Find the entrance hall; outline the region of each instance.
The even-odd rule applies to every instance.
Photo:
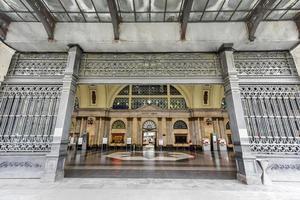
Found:
[[[141,178],[197,178],[236,179],[236,167],[228,115],[226,111],[226,104],[224,98],[224,89],[222,85],[215,84],[181,85],[166,84],[158,85],[139,85],[135,84],[129,85],[92,85],[82,84],[77,86],[75,107],[72,117],[72,124],[69,135],[68,154],[65,165],[65,177]]]

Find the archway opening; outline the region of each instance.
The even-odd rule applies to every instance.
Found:
[[[156,131],[156,126],[155,122],[151,120],[148,120],[144,122],[143,127],[143,150],[146,151],[155,151],[156,143],[156,135],[157,129]]]

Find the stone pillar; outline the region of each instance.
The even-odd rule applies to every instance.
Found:
[[[167,118],[163,117],[161,122],[162,124],[162,133],[163,143],[165,147],[167,144],[167,135],[172,133],[167,133],[167,126],[166,119]]]
[[[220,118],[218,121],[219,123],[220,137],[224,139],[226,139],[225,132],[224,118]]]
[[[219,119],[217,118],[213,118],[213,133],[216,134],[217,138],[221,137],[220,136],[219,121]]]
[[[137,134],[138,126],[138,122],[136,117],[134,117],[132,121],[132,144],[135,144],[136,146],[137,142]]]
[[[300,45],[298,44],[294,49],[290,51],[291,54],[293,58],[294,62],[295,63],[298,74],[300,77]]]
[[[204,125],[205,127],[205,122],[203,117],[202,116],[199,120],[200,129],[201,139],[201,140],[206,137],[205,134],[205,130]]]
[[[100,125],[100,118],[98,117],[96,117],[96,121],[95,124],[96,122],[95,129],[95,136],[94,140],[95,138],[94,144],[98,147],[99,147],[99,143],[100,131],[99,133]]]
[[[234,62],[233,50],[232,48],[233,44],[223,44],[219,51],[220,53],[221,64],[223,69],[223,73],[225,93],[225,97],[227,106],[227,110],[229,115],[231,129],[232,133],[237,166],[237,179],[248,184],[261,184],[261,180],[257,171],[255,160],[255,156],[251,154],[248,135],[246,125],[244,118],[244,112],[242,107],[241,96],[240,92],[239,81],[235,67]]]
[[[46,159],[45,168],[44,174],[42,178],[45,181],[49,181],[51,182],[62,179],[64,176],[64,165],[66,154],[67,154],[68,136],[71,123],[71,118],[74,106],[76,91],[76,82],[77,82],[80,60],[82,53],[82,49],[78,46],[70,46],[68,54],[68,58],[63,80],[63,84],[57,117],[53,139],[51,150],[51,152],[46,155]]]

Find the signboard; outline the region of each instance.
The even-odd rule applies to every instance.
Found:
[[[81,137],[79,138],[78,139],[78,145],[82,145],[83,141],[83,138]]]
[[[163,146],[163,139],[159,139],[159,146]]]
[[[104,137],[102,141],[102,144],[107,144],[108,142],[108,138]]]
[[[126,143],[130,145],[131,143],[132,145],[132,139],[131,138],[127,138],[127,139]]]

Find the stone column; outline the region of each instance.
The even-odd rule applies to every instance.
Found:
[[[239,81],[235,67],[234,62],[233,50],[232,48],[233,44],[223,44],[219,51],[220,53],[221,64],[223,69],[223,73],[225,93],[225,97],[230,120],[230,124],[233,138],[234,148],[236,156],[237,170],[237,179],[248,184],[261,184],[261,180],[257,171],[255,160],[255,156],[252,155],[249,146],[249,140],[245,122],[244,117],[244,112],[242,107],[241,96],[240,92]]]
[[[65,70],[61,95],[56,123],[55,128],[51,150],[51,152],[46,155],[46,159],[45,168],[44,174],[42,178],[45,181],[49,181],[51,182],[62,179],[64,176],[64,166],[65,158],[67,154],[68,136],[71,123],[71,118],[74,106],[76,90],[76,81],[77,83],[81,54],[82,56],[82,51],[79,46],[75,45],[76,46],[70,46],[69,50],[68,55],[67,65]]]

